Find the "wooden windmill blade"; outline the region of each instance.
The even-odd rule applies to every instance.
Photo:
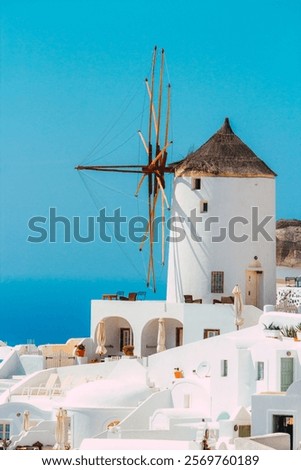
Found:
[[[170,85],[168,85],[167,94],[167,105],[166,116],[165,129],[164,146],[161,152],[159,152],[160,148],[160,143],[159,138],[161,122],[161,107],[163,91],[164,56],[164,49],[162,49],[161,61],[160,76],[159,94],[158,109],[158,123],[157,148],[160,155],[159,166],[164,168],[166,166],[167,154],[167,149],[169,145],[168,138],[169,130],[170,108]],[[164,172],[162,173],[158,172],[156,176],[158,185],[160,189],[161,193],[161,218],[162,222],[161,227],[161,262],[163,266],[165,262],[165,232],[164,228],[165,220],[165,203],[169,211],[170,207],[165,193],[165,181]]]
[[[174,173],[173,168],[166,166],[167,158],[167,149],[173,143],[168,139],[169,130],[170,108],[170,85],[168,85],[165,124],[165,133],[162,148],[160,135],[163,117],[162,113],[164,70],[164,50],[162,48],[159,75],[158,93],[155,97],[156,68],[157,56],[157,46],[153,51],[150,83],[147,78],[145,82],[149,100],[148,129],[147,136],[145,139],[140,129],[138,133],[146,153],[147,160],[147,164],[137,165],[132,164],[126,165],[80,165],[75,168],[78,170],[141,174],[141,177],[137,187],[135,195],[138,195],[145,179],[147,179],[148,209],[148,220],[147,227],[139,247],[140,252],[142,250],[147,239],[149,240],[149,254],[147,274],[147,285],[149,286],[152,280],[154,292],[156,289],[155,268],[154,257],[154,224],[159,196],[161,195],[161,212],[163,222],[161,236],[162,241],[161,254],[162,265],[164,262],[164,216],[165,204],[168,210],[169,206],[165,191],[165,173]]]
[[[165,137],[164,144],[166,148],[166,146],[168,142],[169,136],[169,129],[170,117],[170,113],[171,93],[171,86],[172,85],[168,84],[167,93],[167,107],[166,118],[165,133]],[[165,150],[162,161],[162,166],[165,167],[166,165],[167,157],[167,153]]]
[[[164,202],[166,202],[168,210],[170,209],[165,193],[165,180],[166,179],[162,178],[161,201],[161,213],[162,219],[161,242],[161,262],[163,266],[165,263],[165,207]],[[167,109],[166,113],[165,134],[163,154],[161,161],[162,166],[165,167],[167,159],[167,153],[166,148],[167,150],[169,131],[170,111],[171,89],[170,83],[168,84],[167,93]]]
[[[156,155],[158,155],[160,151],[160,128],[161,124],[162,108],[163,85],[164,65],[164,49],[162,49],[161,56],[160,76],[159,81],[159,85],[158,106],[158,121],[157,126],[156,147]],[[162,157],[159,162],[160,166],[162,162]]]
[[[100,166],[96,165],[91,166],[79,165],[74,168],[77,170],[86,170],[90,171],[111,172],[132,173],[144,173],[142,165],[104,165]]]

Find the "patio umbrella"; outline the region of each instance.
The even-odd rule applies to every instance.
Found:
[[[105,347],[106,338],[105,327],[104,321],[100,321],[97,326],[96,332],[96,336],[97,344],[96,353],[102,355],[106,354],[107,350]]]
[[[26,433],[29,429],[29,411],[25,410],[23,414],[23,429]]]
[[[241,291],[238,285],[235,285],[234,289],[233,289],[232,293],[234,297],[234,305],[235,323],[238,329],[240,328],[239,327],[243,325],[244,321],[243,317],[242,319],[243,304]]]
[[[166,350],[165,341],[165,336],[166,338],[165,331],[165,323],[164,319],[160,318],[158,321],[158,328],[157,347],[157,352],[161,352]]]
[[[68,431],[67,420],[68,416],[67,415],[67,411],[60,407],[56,415],[56,422],[55,435],[56,443],[54,447],[57,450],[65,450],[65,448],[68,443]]]

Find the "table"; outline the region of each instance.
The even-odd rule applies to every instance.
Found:
[[[117,294],[103,294],[102,297],[103,300],[117,300],[118,298]]]

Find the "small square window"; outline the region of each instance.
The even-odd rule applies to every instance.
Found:
[[[209,338],[220,335],[220,329],[204,329],[204,336],[203,334],[204,339]]]
[[[221,363],[221,376],[224,377],[228,376],[228,360],[222,360]]]
[[[263,380],[264,378],[264,362],[260,361],[258,362],[257,363],[257,380]]]
[[[201,179],[199,178],[192,178],[192,190],[200,190],[201,188]]]
[[[203,213],[208,212],[208,202],[206,201],[201,201],[200,204],[200,212]]]
[[[251,435],[251,425],[239,425],[238,428],[238,437],[250,437]]]

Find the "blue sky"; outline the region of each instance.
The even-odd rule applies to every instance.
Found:
[[[145,265],[147,257],[138,252],[137,244],[102,243],[97,239],[92,243],[64,242],[62,230],[58,230],[56,243],[28,243],[28,220],[35,216],[48,217],[50,207],[56,208],[57,214],[71,219],[76,216],[80,217],[82,232],[87,226],[86,217],[98,215],[95,204],[107,208],[109,215],[117,206],[128,216],[144,213],[144,195],[138,201],[134,198],[137,176],[91,175],[95,181],[88,180],[90,195],[74,167],[80,163],[136,163],[144,157],[137,134],[141,124],[145,95],[144,79],[149,73],[153,46],[165,47],[167,70],[172,86],[172,109],[171,132],[174,143],[169,155],[170,160],[177,160],[206,141],[222,124],[225,117],[229,116],[233,129],[244,142],[277,173],[277,218],[300,218],[301,120],[301,28],[301,3],[296,0],[167,1],[37,0],[2,0],[1,5],[1,253],[1,315],[17,321],[18,328],[9,321],[0,328],[0,339],[21,343],[32,336],[39,342],[65,340],[69,337],[89,333],[90,298],[100,297],[105,290],[145,290]],[[158,295],[148,291],[148,298],[163,298],[165,291],[166,268],[158,267]],[[95,145],[99,143],[96,153],[90,154]],[[44,332],[45,319],[49,326]]]

